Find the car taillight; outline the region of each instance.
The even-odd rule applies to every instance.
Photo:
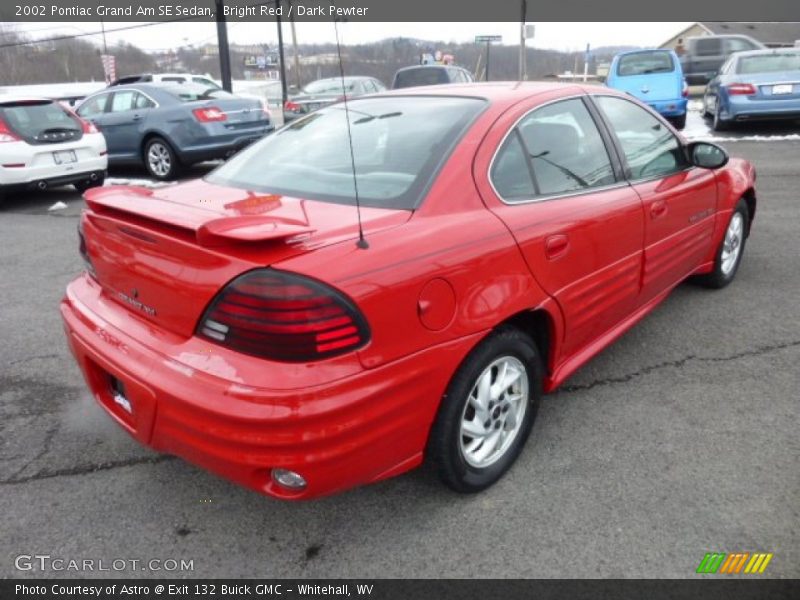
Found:
[[[294,112],[298,112],[301,110],[301,106],[297,103],[287,100],[284,105],[284,109],[290,111]]]
[[[79,118],[82,128],[83,134],[94,134],[98,133],[98,129],[96,127],[92,122]]]
[[[199,108],[192,111],[196,119],[200,122],[221,122],[227,120],[227,114],[217,107],[206,107],[204,108]]]
[[[733,83],[727,85],[726,88],[729,95],[755,95],[757,92],[755,86],[749,83]]]
[[[86,269],[91,276],[97,278],[93,264],[89,255],[84,233],[83,224],[82,220],[79,220],[78,226],[79,246],[79,252],[84,262]]]
[[[687,98],[688,98],[689,94],[689,87],[686,81],[684,79],[682,87],[682,97]]]
[[[304,276],[271,269],[259,269],[240,276],[227,285],[212,302],[198,324],[197,335],[243,353],[278,361],[292,362],[309,361],[335,356],[357,349],[369,341],[369,328],[362,314],[351,300],[330,286]]]
[[[11,131],[6,122],[0,117],[0,143],[20,141],[19,137]]]

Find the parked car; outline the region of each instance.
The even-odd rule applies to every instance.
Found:
[[[189,84],[134,84],[112,87],[88,97],[77,109],[78,115],[92,122],[105,136],[108,147],[109,164],[143,164],[152,177],[162,180],[174,178],[181,167],[208,160],[225,158],[275,129],[260,100],[235,96],[221,89]]]
[[[80,191],[103,184],[107,167],[106,143],[103,137],[92,124],[81,119],[57,101],[42,98],[5,95],[0,96],[0,197],[12,191],[24,189],[37,189],[70,184]]]
[[[426,88],[353,99],[347,112],[334,105],[276,131],[201,179],[155,190],[121,186],[89,191],[80,225],[80,247],[87,271],[69,285],[61,306],[69,344],[97,401],[135,439],[162,452],[177,455],[261,493],[287,499],[309,498],[394,476],[429,460],[447,485],[461,492],[477,492],[497,481],[516,459],[531,431],[541,394],[552,390],[652,310],[682,281],[693,274],[715,289],[730,284],[737,272],[756,209],[754,166],[705,141],[685,142],[662,118],[630,96],[598,86],[518,83]]]
[[[684,78],[678,56],[671,50],[655,49],[651,50],[640,50],[620,53],[613,58],[606,81],[609,87],[625,92],[639,99],[667,118],[679,129],[685,128],[688,99],[688,86]]]
[[[730,57],[706,88],[704,96],[704,114],[713,120],[713,130],[722,130],[737,122],[755,120],[800,120],[800,49],[782,48],[736,53]]]
[[[421,65],[402,68],[395,73],[392,85],[392,89],[397,89],[411,87],[447,84],[452,83],[469,83],[474,82],[474,78],[472,74],[464,68],[451,65]]]
[[[317,80],[310,83],[303,88],[301,92],[290,97],[284,105],[284,122],[287,123],[316,110],[342,100],[345,96],[349,99],[364,95],[382,92],[386,89],[382,82],[372,77],[356,76],[351,76],[343,78],[335,77]]]
[[[712,79],[722,65],[732,53],[766,48],[762,43],[748,36],[742,35],[710,35],[708,36],[691,37],[687,39],[685,52],[680,58],[684,75],[690,85],[704,85]]]
[[[119,78],[112,82],[108,87],[123,85],[128,85],[136,83],[191,83],[209,88],[223,89],[220,85],[209,76],[203,75],[197,75],[189,73],[146,73],[127,76]]]

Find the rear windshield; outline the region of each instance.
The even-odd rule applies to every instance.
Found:
[[[399,88],[443,84],[450,83],[445,69],[435,68],[419,68],[400,71],[396,74],[394,84],[395,89]]]
[[[47,132],[68,130],[76,133],[82,130],[80,123],[59,104],[51,101],[26,101],[0,104],[0,116],[14,132],[25,138],[35,138]]]
[[[743,56],[739,58],[736,72],[740,74],[747,74],[764,73],[784,71],[800,71],[800,52],[793,52],[789,53],[779,53],[763,55]]]
[[[413,209],[418,205],[430,181],[466,128],[486,104],[483,100],[472,98],[440,97],[394,97],[354,100],[348,103],[349,112],[342,103],[323,109],[293,123],[247,148],[207,176],[209,182],[268,193],[354,205],[355,191],[346,115],[349,119],[359,199],[364,205],[384,208]]]
[[[162,89],[182,102],[191,102],[200,100],[219,99],[232,97],[232,94],[220,88],[189,84],[183,84],[179,85],[174,85],[166,86]]]
[[[657,73],[665,73],[672,72],[674,68],[673,60],[671,54],[667,52],[642,52],[624,55],[620,59],[617,68],[617,74],[620,76],[627,76]]]
[[[339,79],[333,79],[329,80],[321,80],[310,83],[302,89],[305,94],[343,94],[343,88],[349,92],[354,90],[355,85],[355,81],[345,79],[344,86],[342,85],[342,81]]]

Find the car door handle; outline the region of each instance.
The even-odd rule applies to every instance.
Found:
[[[138,121],[142,119],[142,116],[139,114],[134,114],[132,118],[133,121]]]
[[[666,202],[662,200],[660,200],[652,203],[650,207],[650,214],[652,219],[657,219],[662,217],[667,214],[668,210],[668,206]]]
[[[559,257],[565,254],[569,247],[569,240],[567,235],[562,234],[558,234],[547,237],[545,241],[545,253],[547,258],[551,260]]]

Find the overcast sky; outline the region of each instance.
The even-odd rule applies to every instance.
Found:
[[[536,23],[535,38],[527,42],[530,47],[564,50],[582,50],[588,42],[594,47],[614,45],[656,46],[690,24],[685,22],[653,23]],[[503,35],[503,44],[517,44],[519,39],[519,23],[340,23],[340,35],[344,45],[368,42],[399,36],[450,42],[464,42],[473,40],[475,35],[490,34]],[[168,49],[190,44],[214,43],[216,39],[215,23],[167,23],[113,33],[113,29],[133,25],[137,23],[106,23],[108,45],[124,40],[147,50]],[[277,43],[276,24],[268,22],[233,22],[228,24],[229,39],[232,43],[273,45]],[[17,23],[18,28],[38,38],[98,31],[102,28],[98,22],[60,23]],[[298,43],[335,42],[333,24],[300,22],[296,24]],[[284,40],[290,41],[289,26],[284,23]],[[101,35],[85,38],[101,44]]]

